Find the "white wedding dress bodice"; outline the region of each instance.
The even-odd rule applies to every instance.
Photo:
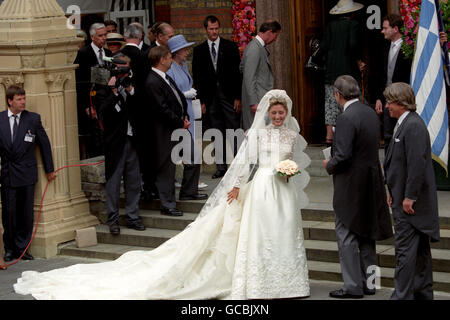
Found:
[[[288,129],[269,126],[258,142],[258,169],[250,182],[236,181],[241,188],[238,200],[229,205],[225,198],[206,215],[200,216],[183,231],[153,251],[130,251],[114,261],[94,264],[80,264],[43,273],[26,271],[14,286],[17,293],[31,294],[38,299],[220,299],[266,299],[300,297],[309,296],[310,292],[300,209],[307,205],[308,200],[303,191],[309,180],[309,174],[303,169],[309,165],[310,159],[302,152],[303,159],[299,165],[301,172],[296,181],[288,182],[276,174],[275,167],[279,161],[292,158],[297,134]]]

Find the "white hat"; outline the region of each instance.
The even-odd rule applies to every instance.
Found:
[[[364,5],[359,3],[356,3],[352,0],[339,0],[339,1],[336,6],[335,6],[330,10],[330,14],[335,15],[337,15],[352,12],[359,10],[364,7]]]

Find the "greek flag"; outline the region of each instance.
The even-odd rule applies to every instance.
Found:
[[[417,111],[421,116],[427,126],[430,135],[433,159],[439,163],[447,172],[448,158],[449,133],[448,126],[448,117],[446,99],[446,89],[444,79],[443,59],[439,39],[438,22],[437,9],[434,0],[423,0],[421,8],[419,28],[417,38],[415,54],[411,74],[411,84],[416,95]]]

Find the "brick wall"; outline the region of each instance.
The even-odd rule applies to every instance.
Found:
[[[232,38],[232,16],[231,12],[233,2],[230,0],[226,1],[210,0],[158,0],[155,4],[156,21],[168,21],[175,29],[176,34],[183,34],[188,41],[193,41],[198,44],[207,38],[203,26],[203,21],[206,16],[211,15],[216,15],[221,22],[221,36],[228,39]]]

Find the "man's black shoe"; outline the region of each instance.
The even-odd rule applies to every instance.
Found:
[[[217,179],[223,177],[225,175],[226,171],[222,170],[217,170],[212,177],[212,179]]]
[[[15,259],[15,254],[14,256],[13,252],[9,251],[7,251],[4,256],[4,260],[5,262],[9,262]]]
[[[35,259],[34,258],[30,253],[29,255],[28,251],[23,255],[22,260],[30,261]]]
[[[193,200],[205,200],[209,197],[208,196],[207,194],[202,194],[198,193],[198,194],[190,196],[180,196],[179,199],[180,201]]]
[[[371,290],[365,288],[363,289],[364,295],[374,295],[376,294],[376,290],[375,289]]]
[[[183,216],[183,212],[175,208],[170,209],[166,208],[161,208],[161,213],[162,215],[175,216]]]
[[[135,230],[142,231],[146,230],[146,228],[144,224],[139,220],[132,222],[127,222],[127,227]]]
[[[114,235],[119,235],[120,233],[120,228],[118,224],[114,224],[109,227],[109,229],[111,234]]]
[[[347,293],[342,289],[337,289],[339,290],[331,291],[329,294],[330,297],[341,299],[360,299],[364,297],[363,295],[355,295]]]

